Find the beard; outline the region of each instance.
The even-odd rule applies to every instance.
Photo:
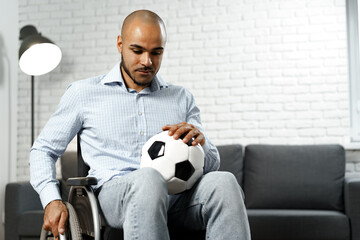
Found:
[[[121,58],[120,68],[122,67],[127,75],[130,77],[134,84],[138,85],[139,86],[146,86],[150,85],[153,79],[152,79],[148,82],[144,81],[146,82],[140,82],[136,80],[135,76],[132,76],[129,70],[125,64],[123,57],[122,55]],[[152,68],[148,67],[142,67],[144,68],[137,69],[134,71],[143,70],[152,70]]]

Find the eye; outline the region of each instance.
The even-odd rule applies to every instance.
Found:
[[[158,51],[154,52],[151,52],[152,55],[158,56],[162,54],[162,52]]]
[[[134,49],[133,52],[136,54],[142,54],[143,51],[142,50],[138,50]]]

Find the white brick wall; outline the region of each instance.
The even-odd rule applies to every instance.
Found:
[[[66,87],[70,82],[95,75],[106,73],[120,58],[115,45],[123,18],[134,10],[144,8],[157,12],[165,21],[168,32],[168,43],[160,72],[167,81],[185,86],[192,91],[202,112],[202,119],[208,134],[215,144],[240,143],[244,145],[251,143],[296,144],[310,144],[333,143],[348,144],[350,127],[347,64],[346,18],[345,0],[304,0],[300,1],[262,0],[201,0],[197,1],[185,0],[133,0],[129,1],[109,0],[71,0],[20,0],[20,27],[30,23],[61,47],[63,54],[62,62],[52,73],[36,78],[36,134],[38,134],[55,108]],[[29,78],[19,71],[18,154],[18,179],[28,179],[28,156],[30,141],[30,114],[29,97],[30,85]],[[348,172],[360,171],[359,164],[348,163]]]

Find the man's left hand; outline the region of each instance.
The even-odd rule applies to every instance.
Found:
[[[183,123],[169,125],[163,126],[162,129],[164,131],[168,130],[169,135],[174,137],[174,139],[179,139],[179,137],[186,133],[188,134],[183,138],[183,142],[186,143],[192,139],[193,138],[195,139],[192,143],[193,146],[200,144],[202,147],[205,143],[205,138],[203,134],[193,125],[186,122],[181,122]]]

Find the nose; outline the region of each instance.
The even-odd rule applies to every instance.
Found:
[[[141,57],[141,64],[145,66],[149,66],[152,65],[152,61],[150,55],[150,53],[146,52],[144,52]]]

